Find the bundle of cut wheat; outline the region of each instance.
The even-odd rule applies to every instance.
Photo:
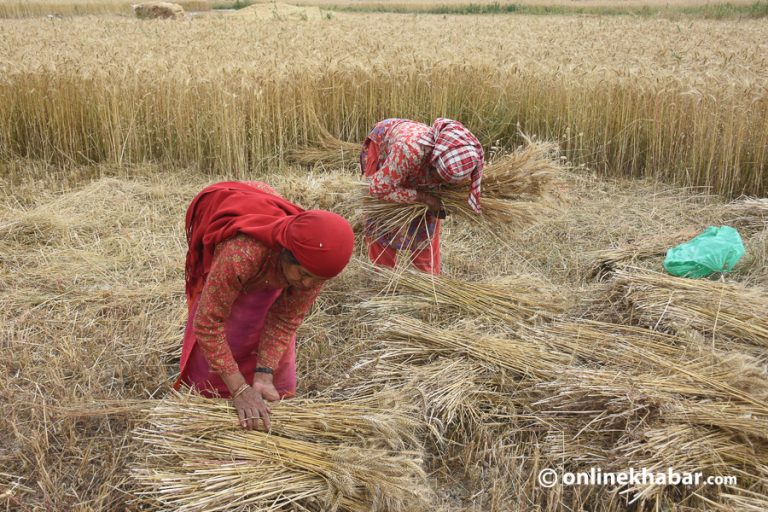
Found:
[[[763,348],[768,346],[768,290],[720,281],[698,280],[674,277],[662,274],[626,268],[618,271],[611,287],[609,300],[618,304],[628,323],[639,323],[654,328],[662,327],[681,330],[688,328],[707,334],[712,344],[732,343],[741,344],[748,343]]]
[[[505,276],[490,282],[483,281],[477,282],[464,280],[446,275],[433,275],[406,269],[368,268],[376,278],[377,289],[383,289],[380,295],[363,302],[360,307],[367,310],[403,313],[432,310],[442,311],[449,317],[459,316],[477,318],[486,318],[512,325],[520,323],[536,324],[553,319],[567,310],[570,301],[546,284],[528,276]]]
[[[655,474],[661,474],[670,470],[689,473],[701,472],[702,480],[698,486],[692,486],[692,497],[699,493],[709,499],[719,501],[718,491],[724,488],[736,493],[741,489],[760,490],[765,497],[768,490],[768,473],[765,469],[768,462],[768,443],[745,440],[741,434],[694,425],[661,422],[648,426],[636,435],[635,439],[616,447],[614,453],[618,458]],[[654,501],[662,494],[670,491],[674,486],[635,486],[629,486],[628,492],[640,501]],[[704,486],[703,477],[732,477],[737,480],[725,481],[720,485]],[[768,506],[768,501],[764,497],[763,503]]]
[[[396,347],[391,351],[386,348],[373,352],[368,360],[361,363],[365,370],[363,376],[357,378],[354,387],[356,394],[384,388],[397,390],[400,396],[408,396],[412,402],[420,403],[423,409],[423,422],[428,428],[428,463],[438,471],[450,467],[462,471],[469,484],[486,486],[488,471],[512,466],[521,469],[513,462],[521,457],[531,433],[527,426],[530,422],[527,406],[531,401],[525,389],[521,389],[517,378],[507,378],[505,369],[490,369],[480,362],[461,358],[443,357],[433,360],[410,357],[402,360]],[[348,390],[349,382],[343,387]]]
[[[600,278],[613,270],[620,264],[632,263],[640,259],[664,255],[669,248],[692,238],[698,234],[699,230],[695,229],[686,229],[671,235],[666,235],[621,247],[597,251],[587,254],[586,257],[589,262],[588,278]]]
[[[557,145],[549,142],[536,142],[526,138],[526,146],[510,154],[502,156],[485,167],[482,184],[482,215],[477,215],[467,204],[470,183],[457,187],[445,187],[428,191],[439,196],[447,213],[460,216],[486,228],[501,229],[519,229],[534,222],[552,209],[561,183],[559,177],[564,169],[557,157]],[[423,204],[403,204],[380,201],[368,195],[364,188],[359,201],[361,211],[375,229],[374,236],[407,230],[421,219],[426,222],[427,206]]]
[[[689,338],[660,333],[648,329],[597,322],[581,321],[553,325],[544,330],[542,342],[559,353],[572,355],[574,362],[579,362],[587,367],[634,376],[636,380],[635,388],[653,394],[673,393],[679,395],[700,396],[715,400],[724,399],[752,406],[756,410],[768,415],[768,380],[761,369],[759,360],[743,354],[718,351]],[[602,373],[588,373],[593,370],[579,370],[586,372],[580,378],[585,381],[603,376],[608,382],[612,377]]]
[[[459,328],[447,329],[439,329],[417,320],[405,317],[394,317],[382,329],[381,338],[385,345],[387,354],[412,361],[421,359],[426,361],[439,357],[455,358],[460,357],[483,365],[487,368],[510,371],[515,375],[548,378],[557,373],[561,366],[569,362],[570,357],[548,351],[546,346],[519,339],[507,339],[488,336],[474,331]]]
[[[765,488],[768,477],[761,469],[768,460],[768,446],[765,442],[764,428],[767,417],[765,403],[733,403],[729,396],[710,393],[703,396],[693,388],[665,377],[662,372],[631,373],[626,371],[581,368],[567,370],[555,380],[537,385],[545,397],[532,405],[537,412],[535,419],[550,431],[543,446],[543,455],[551,459],[568,461],[568,470],[575,471],[597,467],[605,471],[626,471],[630,468],[660,473],[672,468],[677,471],[701,471],[708,475],[739,474],[739,488],[754,486]],[[660,486],[646,487],[629,485],[626,495],[639,502],[668,499],[671,487]],[[701,498],[693,489],[687,499]]]
[[[136,429],[135,436],[144,446],[132,472],[140,488],[139,494],[164,509],[205,510],[227,510],[244,507],[254,507],[264,510],[287,510],[296,507],[312,510],[402,510],[423,510],[429,503],[430,495],[421,466],[422,455],[415,440],[416,425],[408,413],[396,405],[391,396],[371,396],[363,400],[323,402],[304,399],[273,405],[273,427],[270,433],[243,430],[237,423],[235,412],[228,402],[180,395],[160,403],[150,411],[147,426]]]

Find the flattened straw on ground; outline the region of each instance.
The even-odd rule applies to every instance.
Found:
[[[762,348],[768,347],[768,290],[720,281],[681,278],[635,269],[622,269],[617,271],[610,293],[612,301],[619,302],[629,323],[638,322],[653,328],[692,328],[707,335],[713,346],[721,346],[724,337],[736,342],[746,342]]]
[[[415,424],[409,415],[396,407],[391,396],[380,395],[358,400],[325,402],[306,400],[275,404],[272,409],[273,427],[271,433],[244,430],[237,424],[235,412],[228,402],[189,396],[178,396],[161,402],[150,411],[146,426],[136,429],[134,437],[142,443],[142,451],[132,473],[141,488],[140,494],[168,509],[201,510],[224,510],[247,505],[266,510],[283,510],[292,505],[303,506],[312,510],[389,510],[400,511],[423,510],[429,502],[430,496],[421,465],[422,453],[414,443]]]
[[[523,323],[535,323],[552,319],[567,311],[570,301],[546,284],[527,276],[504,276],[490,282],[468,281],[443,274],[438,276],[406,269],[375,268],[368,266],[383,288],[382,294],[363,303],[361,307],[365,309],[385,311],[387,307],[394,311],[403,312],[433,308],[455,312],[457,316],[485,317],[511,324]]]

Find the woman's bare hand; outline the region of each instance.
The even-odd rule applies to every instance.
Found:
[[[255,378],[253,380],[253,388],[261,394],[262,398],[271,402],[275,402],[280,399],[280,395],[272,382],[262,382]]]
[[[268,431],[271,428],[270,417],[271,410],[261,392],[253,387],[249,386],[234,399],[234,405],[237,411],[241,426],[249,430],[254,430],[258,429],[259,419],[263,422],[264,429]]]
[[[427,205],[430,212],[435,213],[439,212],[442,208],[442,202],[439,197],[427,193],[423,193],[421,198],[423,202]]]

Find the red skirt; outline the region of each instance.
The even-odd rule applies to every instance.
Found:
[[[241,372],[249,384],[253,384],[254,370],[258,365],[257,357],[260,337],[269,309],[284,290],[272,288],[255,290],[245,294],[241,294],[233,305],[228,319],[225,324],[226,340]],[[193,324],[200,296],[198,291],[189,302],[189,315],[183,340],[182,353],[180,365],[180,376],[174,387],[178,390],[182,383],[195,389],[205,396],[218,396],[228,398],[231,394],[219,375],[211,371],[208,363],[197,341],[193,331]],[[273,383],[281,398],[294,397],[296,388],[295,334],[273,374]]]

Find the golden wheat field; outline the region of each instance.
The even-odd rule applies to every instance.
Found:
[[[555,15],[445,15],[341,12],[324,0],[310,5],[265,4],[219,13],[210,2],[184,3],[193,14],[181,20],[137,20],[123,2],[0,2],[0,406],[0,510],[78,510],[494,511],[760,511],[768,509],[768,208],[765,197],[768,180],[768,26],[764,20]],[[329,282],[298,333],[298,397],[274,405],[271,434],[240,430],[229,402],[173,392],[187,310],[184,295],[185,209],[201,187],[225,179],[262,179],[302,207],[332,210],[350,219],[359,240],[345,273]],[[362,213],[356,146],[377,119],[402,115],[428,122],[440,115],[459,118],[478,135],[490,159],[484,183],[488,212],[504,213],[483,222],[452,213],[441,227],[443,275],[435,278],[403,269],[373,272],[361,237]],[[665,250],[691,238],[712,224],[737,227],[747,251],[733,272],[713,279],[680,279],[662,273]],[[700,474],[714,482],[641,485],[636,482],[570,486],[564,475],[645,470]],[[41,4],[65,6],[64,17],[46,17]],[[539,476],[551,470],[561,478],[550,488]],[[495,193],[514,203],[492,202]]]
[[[4,20],[0,50],[0,149],[4,158],[35,158],[57,163],[106,163],[177,162],[217,172],[263,170],[274,165],[293,144],[311,142],[318,134],[316,119],[337,137],[359,142],[375,119],[393,115],[429,120],[441,114],[462,119],[488,145],[514,140],[519,129],[561,141],[567,158],[609,175],[657,177],[689,186],[705,186],[725,195],[764,194],[768,128],[766,110],[766,26],[763,20],[713,21],[564,16],[447,16],[337,13],[308,9],[303,15],[264,4],[232,13],[204,15],[173,23],[167,20],[140,22],[127,16]]]

